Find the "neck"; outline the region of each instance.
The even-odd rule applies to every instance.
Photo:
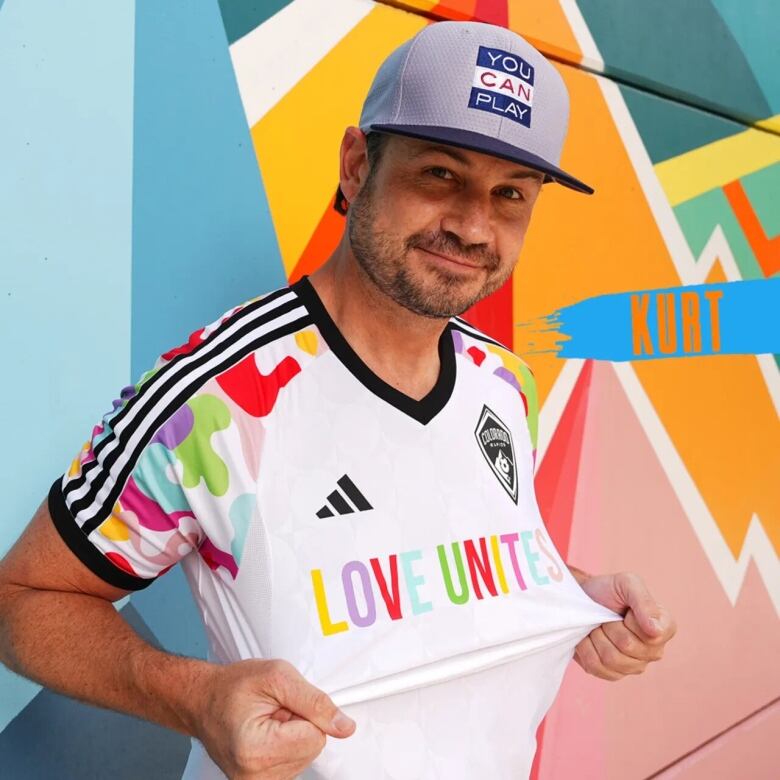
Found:
[[[404,394],[417,400],[427,395],[435,385],[439,375],[438,342],[449,320],[430,318],[415,314],[397,303],[379,290],[359,265],[350,249],[345,232],[339,245],[323,266],[310,276],[310,280],[326,309],[351,347],[375,374]]]

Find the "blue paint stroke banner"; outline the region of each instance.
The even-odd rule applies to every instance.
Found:
[[[526,322],[517,323],[515,350],[519,355],[554,351],[560,358],[590,358],[616,362],[702,355],[780,353],[780,275],[770,279],[633,291],[593,297],[555,311],[550,315]]]

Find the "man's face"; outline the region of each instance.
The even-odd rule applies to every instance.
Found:
[[[509,161],[457,147],[395,135],[387,139],[379,165],[371,173],[349,207],[347,228],[352,250],[362,268],[381,291],[412,312],[429,317],[445,318],[459,314],[501,286],[510,275],[517,260],[544,174]]]

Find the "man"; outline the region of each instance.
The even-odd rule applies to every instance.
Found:
[[[532,490],[537,402],[532,374],[516,355],[456,316],[504,283],[514,268],[542,182],[555,181],[585,193],[590,189],[557,166],[568,117],[568,95],[555,69],[519,36],[490,24],[441,22],[428,27],[393,53],[378,71],[357,126],[347,128],[341,145],[338,205],[347,213],[347,230],[332,257],[310,278],[237,306],[169,352],[114,404],[0,567],[0,657],[10,668],[68,695],[147,718],[195,737],[186,778],[404,778],[521,778],[529,773],[537,724],[550,706],[572,652],[586,671],[612,681],[644,670],[675,632],[674,621],[633,574],[593,576],[565,566],[545,531]],[[209,636],[209,662],[173,656],[144,644],[109,603],[148,585],[181,560]]]

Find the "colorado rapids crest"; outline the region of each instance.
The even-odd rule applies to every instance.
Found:
[[[516,466],[514,448],[509,430],[488,407],[484,405],[475,433],[479,447],[491,468],[501,484],[516,504],[518,492]]]

